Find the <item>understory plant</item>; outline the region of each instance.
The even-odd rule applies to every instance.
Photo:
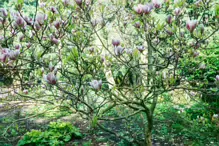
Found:
[[[182,72],[183,59],[194,60],[199,58],[202,49],[208,49],[209,45],[208,43],[218,35],[219,23],[218,2],[211,0],[199,0],[195,2],[189,2],[185,0],[173,0],[131,1],[127,0],[121,1],[109,1],[107,3],[96,0],[49,0],[40,2],[36,0],[34,15],[29,15],[23,11],[24,1],[18,0],[14,5],[14,9],[1,9],[0,20],[1,61],[0,66],[4,72],[3,76],[12,77],[13,80],[10,92],[28,100],[35,100],[51,104],[55,104],[59,101],[61,107],[68,109],[72,109],[90,122],[93,127],[97,127],[119,138],[134,144],[152,146],[152,134],[154,119],[154,112],[158,102],[158,98],[163,96],[164,93],[180,89],[188,91],[194,91],[210,90],[198,86],[193,88],[188,83],[188,78]],[[142,123],[140,131],[143,139],[134,134],[128,137],[116,132],[109,128],[103,125],[104,121],[115,121],[135,116],[140,113]],[[217,86],[219,82],[219,75],[215,75],[212,79],[213,86],[218,90]],[[110,112],[116,110],[127,113],[123,114],[109,115]],[[34,95],[28,93],[33,91]]]

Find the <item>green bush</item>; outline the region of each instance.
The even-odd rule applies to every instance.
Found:
[[[26,133],[23,137],[18,143],[18,146],[58,146],[63,145],[67,142],[71,140],[72,138],[77,139],[81,138],[82,136],[82,135],[79,130],[75,127],[70,124],[72,123],[58,122],[51,122],[47,130],[43,132],[39,130],[33,130],[29,132]]]

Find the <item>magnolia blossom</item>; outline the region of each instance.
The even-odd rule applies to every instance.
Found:
[[[41,27],[39,23],[37,22],[35,22],[34,25],[35,29],[40,30]]]
[[[201,5],[202,1],[203,0],[197,0],[195,3],[196,6],[199,7]]]
[[[140,22],[139,21],[135,23],[135,27],[138,28],[142,27],[141,26]]]
[[[170,24],[172,23],[172,16],[170,15],[168,15],[166,21],[169,25]]]
[[[152,2],[155,8],[161,8],[162,2],[161,0],[152,0]]]
[[[82,0],[75,0],[76,4],[80,5],[78,6],[82,5]]]
[[[91,23],[93,27],[96,27],[98,23],[98,20],[97,19],[93,19],[92,21],[91,19]]]
[[[174,33],[174,29],[172,27],[168,27],[167,29],[166,27],[166,31],[169,35],[173,35]]]
[[[49,70],[52,72],[55,68],[53,64],[52,63],[51,61],[49,64]]]
[[[133,49],[127,49],[125,50],[127,54],[132,55],[133,53]]]
[[[51,38],[51,42],[54,44],[58,45],[59,44],[59,40],[52,36]]]
[[[46,6],[46,3],[45,2],[41,2],[40,4],[39,2],[39,6],[42,8]]]
[[[26,15],[24,18],[25,22],[26,20],[27,25],[32,25],[33,23],[33,22],[32,18],[27,17]]]
[[[116,39],[112,39],[112,42],[113,46],[119,46],[120,44],[120,40]]]
[[[87,50],[91,53],[95,52],[94,51],[94,48],[92,47]]]
[[[53,71],[55,75],[57,74],[58,70],[58,68],[56,66]]]
[[[5,62],[6,62],[8,55],[6,54],[0,54],[0,61],[4,63]]]
[[[16,17],[15,18],[15,22],[16,26],[23,27],[25,26],[25,22],[23,18],[19,16],[18,16]]]
[[[8,13],[6,9],[2,8],[0,10],[0,16],[3,17],[7,17],[8,15]]]
[[[9,58],[12,60],[16,60],[20,53],[20,50],[10,50],[8,54]]]
[[[137,46],[137,48],[141,53],[145,50],[144,46]]]
[[[70,0],[64,0],[62,1],[65,6],[68,6],[70,4]]]
[[[199,66],[199,69],[206,69],[206,65],[203,63],[202,62]]]
[[[116,46],[114,49],[115,55],[118,56],[122,55],[124,51],[124,48],[120,46]]]
[[[62,23],[58,20],[57,19],[54,23],[55,28],[58,29],[60,28],[61,24]]]
[[[44,70],[45,71],[43,67],[41,69],[42,74],[43,72],[44,74]]]
[[[30,48],[32,45],[30,42],[25,46],[28,48]]]
[[[88,7],[91,3],[91,0],[86,0],[85,3]]]
[[[44,80],[49,84],[55,85],[57,83],[57,79],[53,72],[51,72],[46,75],[44,75]]]
[[[90,86],[94,89],[96,90],[100,90],[102,86],[102,80],[97,81],[99,80],[94,80],[90,82]]]
[[[138,4],[138,5],[134,7],[134,10],[137,12],[135,13],[142,14],[143,14],[143,9],[144,5],[140,4]]]
[[[197,20],[188,20],[186,24],[186,28],[191,32],[193,32],[193,31],[196,27],[198,23]]]
[[[19,45],[18,43],[16,46],[15,44],[15,49],[19,50],[21,47],[20,43]]]
[[[179,16],[181,13],[181,9],[179,8],[175,8],[174,12],[176,16]]]
[[[152,11],[153,7],[153,4],[145,4],[147,5],[138,4],[138,5],[134,7],[134,11],[135,9],[136,13],[141,14],[148,14]]]
[[[193,52],[193,56],[195,57],[199,56],[199,52]]]
[[[216,75],[216,81],[219,81],[219,75]]]
[[[23,92],[24,94],[28,94],[28,90],[26,89],[24,89]]]
[[[19,37],[19,41],[22,41],[25,37],[26,36],[22,35]]]
[[[184,32],[180,32],[180,37],[182,37],[182,39],[185,35],[185,33]]]
[[[47,15],[42,13],[38,13],[36,16],[36,21],[41,25],[43,25],[45,20],[47,20]]]
[[[57,14],[58,12],[58,11],[56,7],[53,6],[49,9],[53,12],[51,13]]]
[[[211,117],[215,118],[219,118],[219,114],[213,114],[213,116]]]

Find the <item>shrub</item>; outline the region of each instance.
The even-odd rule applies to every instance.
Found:
[[[47,130],[43,132],[39,130],[33,130],[29,132],[26,133],[23,137],[18,143],[18,146],[30,146],[28,145],[35,146],[35,145],[37,146],[41,145],[46,146],[56,146],[63,145],[67,142],[71,140],[72,138],[77,139],[81,138],[82,136],[82,135],[79,130],[75,127],[70,124],[72,123],[58,122],[51,122]]]

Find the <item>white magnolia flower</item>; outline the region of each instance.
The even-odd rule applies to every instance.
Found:
[[[57,83],[57,79],[53,72],[48,73],[50,74],[44,75],[44,80],[49,84],[55,85]]]
[[[94,80],[90,82],[90,86],[96,90],[100,90],[102,85],[102,80],[97,81],[99,80]]]
[[[118,56],[122,55],[124,51],[124,48],[120,46],[118,46],[114,48],[115,55]]]

